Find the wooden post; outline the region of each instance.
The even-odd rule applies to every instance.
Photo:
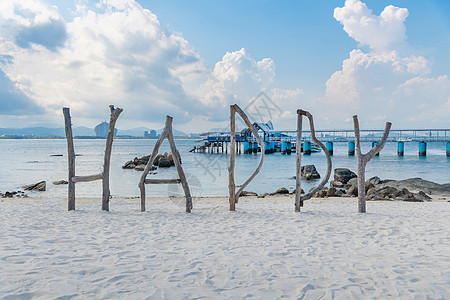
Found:
[[[297,129],[296,150],[296,184],[295,205],[295,212],[300,212],[300,208],[302,203],[301,200],[301,151],[299,151],[301,148],[302,125],[302,115],[298,113],[297,118]]]
[[[63,111],[65,122],[65,131],[67,140],[68,150],[68,210],[75,210],[75,184],[72,177],[75,177],[75,154],[73,141],[72,128],[70,112],[70,108],[64,107]]]
[[[138,185],[140,189],[141,203],[141,212],[145,211],[145,201],[146,195],[145,188],[145,184],[164,184],[181,183],[185,194],[186,202],[186,212],[190,213],[192,208],[193,208],[192,199],[186,177],[180,163],[181,159],[178,151],[175,144],[173,136],[172,124],[173,118],[170,116],[166,116],[165,126],[157,141],[155,145],[151,156],[144,170]],[[157,180],[147,180],[146,177],[150,171],[152,166],[155,159],[158,154],[159,149],[163,141],[167,136],[176,169],[180,179],[170,180],[163,179]]]
[[[249,120],[247,116],[238,105],[235,104],[230,106],[230,138],[231,142],[230,147],[230,155],[229,176],[230,210],[235,211],[235,203],[238,203],[239,196],[244,189],[253,179],[259,172],[263,164],[264,158],[264,144],[261,140],[256,130]],[[239,114],[245,123],[252,132],[261,148],[261,153],[260,160],[257,167],[250,177],[242,184],[239,190],[235,193],[234,171],[235,161],[235,145],[236,141],[235,132],[235,115],[236,111]]]
[[[376,144],[370,151],[365,154],[361,154],[360,136],[360,132],[358,118],[356,114],[353,117],[356,147],[357,165],[357,172],[358,200],[358,212],[362,213],[366,213],[365,188],[365,168],[368,162],[378,153],[383,149],[387,141],[390,130],[392,124],[390,122],[386,122],[385,128],[380,143]]]
[[[296,111],[298,115],[308,117],[310,125],[311,136],[311,140],[315,143],[321,147],[325,154],[327,159],[327,169],[326,173],[324,177],[317,187],[314,188],[307,193],[303,197],[299,196],[302,190],[296,190],[296,211],[299,212],[304,200],[309,200],[315,192],[323,188],[323,186],[327,183],[329,179],[331,174],[332,164],[330,155],[326,147],[316,138],[314,124],[312,115],[308,112],[300,109]],[[301,123],[301,118],[297,130],[301,132],[302,128]],[[298,161],[297,165],[300,169],[301,174],[301,165]],[[302,175],[297,173],[297,178]],[[299,140],[297,140],[297,147],[298,147]],[[297,203],[299,198],[300,203]],[[297,132],[297,138],[299,135]],[[299,152],[297,148],[297,153]],[[300,136],[301,139],[301,133]]]
[[[114,105],[109,105],[111,113],[106,144],[104,160],[103,173],[103,179],[102,186],[103,184],[102,203],[102,210],[109,211],[109,204],[110,194],[109,183],[110,163],[114,132],[115,124],[117,120],[123,109],[119,108],[114,108]]]
[[[230,148],[229,169],[228,167],[229,175],[229,199],[230,211],[235,211],[235,205],[236,201],[235,192],[235,183],[234,176],[235,160],[236,148],[235,150],[236,145],[235,130],[235,116],[236,110],[234,106],[230,104]]]

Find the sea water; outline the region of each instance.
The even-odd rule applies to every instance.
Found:
[[[64,139],[55,140],[0,140],[0,192],[22,189],[23,185],[35,183],[43,180],[47,181],[47,191],[39,194],[63,198],[67,197],[67,185],[53,185],[52,181],[67,180],[67,145]],[[366,168],[366,179],[376,175],[383,179],[403,179],[418,177],[439,183],[450,183],[450,157],[446,157],[445,142],[431,142],[427,144],[427,157],[418,157],[418,142],[405,142],[405,156],[401,157],[397,156],[397,143],[387,143],[380,155],[371,159]],[[225,154],[194,153],[189,151],[195,146],[202,144],[193,140],[176,140],[176,145],[182,157],[182,165],[190,186],[193,197],[210,196],[228,196],[228,168],[229,155]],[[116,139],[113,144],[111,160],[110,187],[112,196],[139,196],[138,185],[142,172],[128,169],[122,169],[122,165],[128,160],[150,154],[157,140],[145,139]],[[292,191],[295,187],[295,153],[288,155],[275,153],[266,155],[261,171],[246,189],[260,194],[273,192],[282,186]],[[76,176],[96,174],[102,172],[105,139],[74,139],[76,158]],[[238,186],[248,178],[257,166],[261,154],[236,154],[235,179]],[[347,143],[334,143],[333,168],[348,168],[356,173],[356,156],[347,156]],[[183,195],[181,185],[146,185],[147,196],[176,196]],[[314,164],[322,177],[326,173],[326,159],[323,151],[302,156],[302,165]],[[76,183],[76,196],[101,196],[101,181],[86,183]],[[175,167],[158,169],[155,174],[149,174],[148,178],[170,179],[178,177]],[[302,188],[308,190],[318,184],[320,180],[302,181]],[[161,146],[160,153],[171,152],[167,140]],[[364,153],[371,149],[371,142],[361,144]]]

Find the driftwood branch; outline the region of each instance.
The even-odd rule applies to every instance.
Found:
[[[228,171],[229,171],[229,199],[230,211],[235,211],[236,196],[235,195],[235,182],[234,178],[235,158],[235,149],[236,145],[235,128],[235,118],[236,110],[234,106],[230,104],[230,155]]]
[[[295,210],[296,212],[300,212],[300,208],[303,204],[301,200],[301,159],[302,155],[301,151],[301,147],[302,125],[302,116],[301,114],[297,114],[297,129],[296,150],[296,183],[295,204]]]
[[[192,206],[192,199],[187,181],[183,170],[180,163],[181,160],[173,138],[172,128],[172,124],[173,118],[169,116],[166,116],[165,126],[163,131],[160,135],[155,145],[151,156],[142,174],[138,185],[140,189],[141,203],[141,212],[145,211],[145,201],[146,195],[145,188],[145,184],[168,184],[181,183],[185,194],[186,200],[186,212],[191,212]],[[146,177],[150,171],[152,167],[153,163],[155,159],[158,154],[159,149],[163,141],[167,136],[172,154],[173,155],[174,163],[180,178],[178,179],[146,179]]]
[[[181,179],[145,179],[144,183],[147,184],[179,184],[181,183]]]
[[[192,200],[192,198],[186,177],[184,172],[181,166],[181,159],[180,157],[174,141],[172,129],[172,119],[170,116],[170,128],[168,131],[168,139],[172,154],[175,166],[185,195],[186,201],[186,213],[190,213],[193,207]]]
[[[302,197],[300,196],[301,190],[301,154],[299,153],[301,148],[296,148],[297,167],[297,171],[296,178],[298,187],[296,191],[296,196],[295,211],[299,212],[302,205],[303,201],[310,199],[315,192],[323,188],[323,186],[327,183],[329,179],[331,174],[332,164],[331,157],[328,151],[324,145],[316,138],[315,133],[315,129],[313,120],[313,116],[308,112],[300,109],[296,111],[298,115],[297,138],[297,145],[300,145],[302,126],[302,116],[306,116],[309,120],[312,141],[321,147],[325,154],[327,159],[327,170],[325,175],[319,185],[307,193]]]
[[[372,148],[368,153],[364,154],[361,153],[360,136],[359,122],[357,115],[353,116],[355,139],[355,147],[357,159],[357,172],[358,200],[358,212],[362,213],[366,213],[365,188],[365,169],[368,162],[378,153],[383,149],[387,141],[388,136],[392,125],[390,122],[386,122],[385,127],[382,138],[379,143]]]
[[[73,175],[72,180],[74,183],[83,182],[89,182],[103,179],[104,176],[103,173],[101,173],[97,174],[84,176],[74,176]]]
[[[75,183],[72,178],[75,177],[75,154],[73,140],[72,128],[70,112],[70,108],[64,107],[63,109],[63,113],[65,121],[65,130],[68,148],[68,210],[75,210]]]
[[[112,147],[114,134],[114,130],[116,122],[123,109],[119,108],[114,108],[114,105],[110,105],[110,109],[111,113],[105,150],[103,170],[103,179],[102,186],[103,190],[102,195],[102,210],[109,211],[109,206],[110,194],[109,183],[110,163]]]
[[[236,204],[238,201],[238,199],[241,193],[244,189],[255,177],[258,174],[262,167],[264,161],[265,151],[264,144],[258,134],[256,128],[252,125],[247,116],[238,105],[234,104],[237,113],[241,116],[245,123],[251,131],[256,140],[260,146],[261,148],[261,154],[259,162],[257,167],[255,170],[247,180],[241,186],[239,190],[237,191],[236,196]]]
[[[255,177],[259,172],[262,167],[264,160],[264,155],[265,149],[264,144],[258,134],[257,131],[251,123],[244,111],[236,104],[230,106],[230,161],[228,170],[229,172],[229,195],[230,211],[235,211],[235,203],[238,203],[239,196],[244,189]],[[235,147],[236,143],[235,128],[235,116],[236,112],[239,114],[245,123],[251,131],[256,140],[260,146],[261,150],[261,154],[259,162],[257,167],[251,175],[241,186],[239,190],[235,193],[234,169],[235,165]]]

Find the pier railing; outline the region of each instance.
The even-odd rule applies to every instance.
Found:
[[[450,129],[391,129],[388,139],[389,142],[398,141],[411,141],[440,142],[446,142],[450,141]],[[337,142],[347,142],[354,141],[355,138],[353,130],[335,130],[316,130],[316,135],[319,140]],[[296,138],[296,131],[292,130],[281,130],[279,131],[270,131],[268,136],[263,139],[266,141],[286,141],[290,140],[294,142]],[[383,129],[361,129],[361,142],[368,142],[381,137],[383,133]],[[209,132],[206,139],[210,141],[229,141],[230,132]],[[311,139],[311,131],[304,131],[303,139]],[[239,136],[240,132],[236,132],[236,136]]]

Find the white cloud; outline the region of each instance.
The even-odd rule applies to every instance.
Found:
[[[206,81],[195,93],[204,104],[212,109],[216,109],[221,111],[229,104],[237,103],[245,105],[263,90],[268,89],[272,83],[275,75],[275,65],[272,59],[267,58],[257,61],[248,54],[243,47],[240,51],[227,52],[220,61],[216,63],[215,68]],[[216,116],[220,118],[227,118],[224,114]]]
[[[374,15],[370,9],[366,5],[359,0],[346,0],[344,7],[337,7],[334,11],[334,18],[344,26],[343,28],[348,34],[351,37],[363,45],[366,45],[373,49],[378,51],[391,50],[393,46],[406,41],[406,29],[404,23],[409,14],[407,8],[400,8],[390,5],[383,10],[379,16]]]
[[[334,73],[326,83],[326,90],[325,97],[319,100],[326,108],[325,113],[330,120],[345,119],[356,113],[361,119],[365,119],[368,126],[377,127],[383,127],[381,121],[392,121],[395,127],[429,127],[431,119],[436,126],[447,126],[449,119],[442,112],[446,112],[448,117],[448,104],[447,100],[450,96],[449,84],[447,76],[429,77],[430,73],[429,63],[425,57],[405,53],[406,37],[404,23],[409,12],[405,9],[388,5],[379,16],[375,16],[365,4],[358,0],[346,0],[344,7],[335,9],[334,17],[344,25],[344,29],[349,35],[361,44],[370,46],[371,51],[365,52],[359,49],[352,50],[348,58],[343,61],[342,69]],[[421,124],[417,125],[418,120]]]
[[[80,1],[71,22],[64,21],[55,8],[32,0],[26,1],[3,1],[0,16],[0,29],[3,37],[0,41],[0,52],[14,59],[0,65],[7,76],[23,93],[53,116],[60,116],[62,106],[70,106],[74,115],[86,119],[98,119],[111,103],[125,108],[121,120],[145,121],[154,122],[169,112],[177,122],[187,122],[194,118],[213,118],[217,121],[226,119],[222,109],[232,103],[249,101],[263,89],[269,87],[275,75],[275,64],[269,57],[256,62],[244,49],[225,54],[212,71],[206,69],[202,59],[184,38],[170,32],[160,24],[156,16],[133,0],[100,1],[95,7],[83,6]],[[56,44],[51,40],[29,39],[20,44],[17,38],[22,29],[51,24],[55,20],[63,24],[65,37]]]

